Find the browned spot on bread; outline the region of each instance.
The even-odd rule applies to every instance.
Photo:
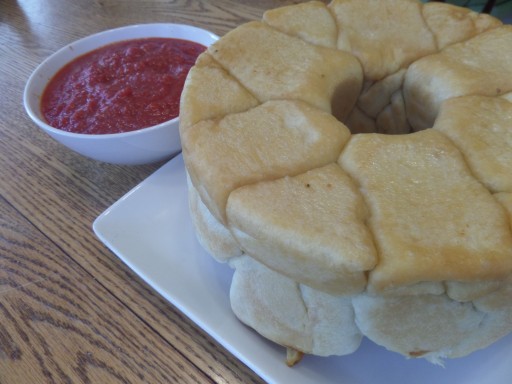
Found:
[[[417,351],[413,351],[409,352],[409,356],[414,357],[420,357],[430,352],[431,351],[419,350]]]
[[[301,361],[304,355],[304,353],[295,349],[287,347],[286,358],[286,363],[290,368]]]

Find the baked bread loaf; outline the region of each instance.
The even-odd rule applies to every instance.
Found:
[[[433,362],[464,355],[485,347],[512,331],[512,27],[490,16],[443,3],[424,3],[414,0],[333,0],[329,5],[316,1],[266,11],[261,21],[253,21],[232,30],[202,54],[188,75],[181,101],[180,130],[185,164],[189,178],[190,209],[199,241],[213,257],[235,268],[230,297],[234,313],[244,322],[265,337],[288,348],[290,365],[303,354],[342,355],[356,351],[363,335],[385,347],[409,357],[423,357]]]

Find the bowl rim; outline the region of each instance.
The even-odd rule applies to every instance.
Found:
[[[60,136],[92,140],[96,139],[121,138],[138,135],[144,132],[153,131],[161,129],[167,125],[172,125],[179,121],[179,115],[176,117],[158,124],[125,132],[99,134],[77,133],[53,127],[37,115],[30,103],[30,93],[34,80],[39,73],[51,60],[69,50],[71,45],[81,44],[85,42],[99,37],[106,34],[112,34],[134,29],[175,27],[194,30],[201,33],[205,33],[211,37],[213,41],[219,40],[219,36],[206,29],[192,25],[180,23],[139,23],[103,30],[70,42],[51,54],[39,63],[28,78],[24,88],[23,97],[23,103],[26,112],[33,121],[47,131]],[[144,37],[128,37],[128,38],[105,42],[98,44],[97,47],[89,49],[73,58],[71,61],[79,57],[101,47],[118,42],[146,38]],[[66,60],[55,72],[53,76],[61,69],[70,62]],[[147,38],[156,37],[148,34]],[[42,88],[44,90],[48,83]],[[179,39],[187,40],[184,37]],[[169,38],[175,38],[170,35]]]

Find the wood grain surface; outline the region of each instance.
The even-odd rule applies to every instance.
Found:
[[[154,22],[176,22],[199,26],[221,35],[243,22],[260,18],[264,10],[295,2],[289,1],[246,1],[54,0],[0,0],[0,309],[0,384],[49,383],[259,383],[263,381],[143,282],[96,238],[91,227],[93,220],[120,197],[155,171],[162,163],[140,166],[119,166],[94,161],[76,154],[54,141],[31,122],[23,109],[22,96],[26,80],[39,63],[63,45],[96,32],[125,25]]]

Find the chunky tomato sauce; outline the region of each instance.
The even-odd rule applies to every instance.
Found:
[[[205,50],[204,46],[190,41],[168,38],[146,38],[120,42],[105,46],[79,57],[60,70],[49,83],[42,96],[41,103],[41,110],[48,123],[53,127],[76,133],[101,134],[124,132],[131,131],[155,125],[176,117],[179,113],[179,102],[185,79],[199,54]]]

